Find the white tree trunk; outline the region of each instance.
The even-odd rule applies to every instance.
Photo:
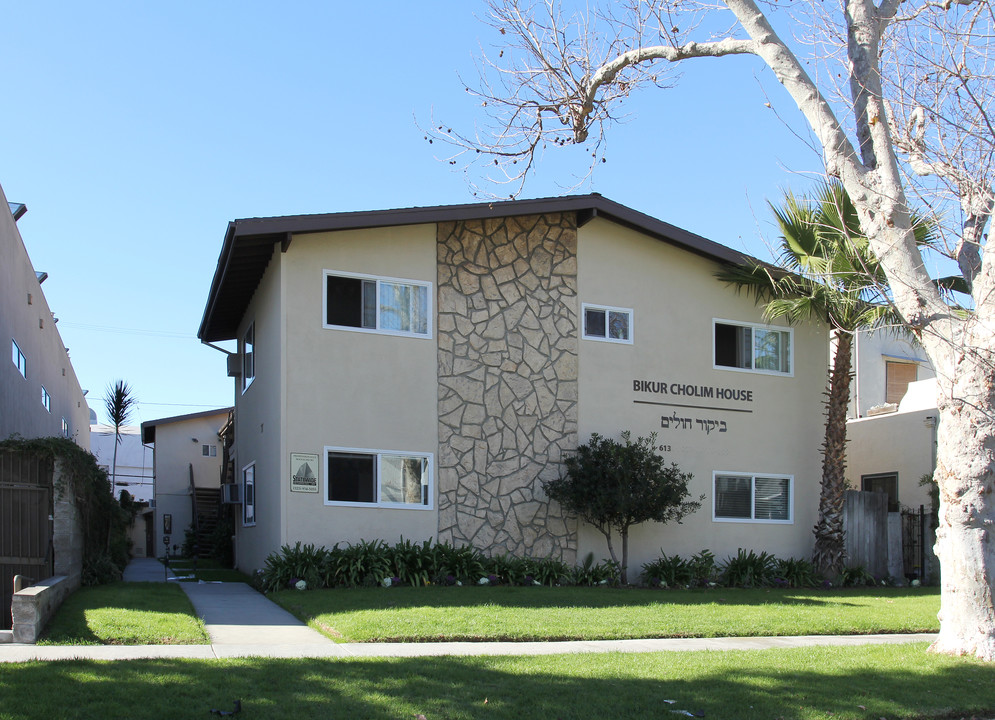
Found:
[[[937,367],[939,423],[937,465],[934,477],[940,488],[939,525],[935,549],[941,564],[941,590],[940,633],[931,650],[956,655],[973,655],[988,661],[995,661],[995,607],[992,590],[995,572],[995,420],[990,414],[995,402],[995,369],[987,358],[962,352],[949,367]],[[973,339],[983,347],[992,347],[991,333],[987,337]]]

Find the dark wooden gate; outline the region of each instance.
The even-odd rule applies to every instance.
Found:
[[[845,544],[847,557],[846,566],[852,568],[860,566],[872,575],[883,577],[888,576],[888,495],[884,493],[856,491],[849,490],[845,492],[844,523],[846,534]]]
[[[24,575],[35,581],[50,577],[53,573],[53,526],[52,517],[53,467],[52,462],[10,453],[0,453],[0,629],[11,629],[11,609],[14,575]]]

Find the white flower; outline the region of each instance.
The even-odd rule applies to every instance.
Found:
[[[608,583],[608,579],[602,579],[599,583],[599,585],[607,585]]]
[[[306,581],[302,580],[298,580],[298,581],[295,585],[295,589],[302,591],[307,589],[307,585]]]
[[[918,587],[921,585],[921,581],[919,579],[915,579],[911,581],[911,586],[914,587]]]
[[[462,586],[462,582],[461,581],[457,581],[456,584],[458,586]]]
[[[490,582],[488,577],[481,577],[478,582],[479,585],[488,585]]]
[[[533,586],[541,586],[542,584],[542,583],[536,580],[533,580]]]
[[[381,584],[384,588],[388,588],[391,587],[392,581],[393,580],[389,577],[382,579]]]

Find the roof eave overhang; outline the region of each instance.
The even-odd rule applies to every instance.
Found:
[[[603,218],[718,262],[734,264],[751,260],[749,256],[595,194],[551,198],[487,202],[456,205],[326,214],[241,219],[229,223],[198,335],[204,343],[235,339],[241,317],[278,243],[285,251],[293,236],[313,233],[487,219],[520,215],[573,212],[579,228],[596,218]]]

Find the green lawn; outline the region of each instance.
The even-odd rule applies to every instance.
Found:
[[[239,717],[296,720],[336,718],[390,720],[424,715],[427,720],[564,720],[600,718],[654,719],[685,717],[671,712],[685,710],[716,720],[894,720],[949,717],[992,717],[995,710],[995,665],[925,653],[925,644],[731,652],[658,653],[641,655],[605,654],[533,657],[367,659],[359,660],[249,659],[221,661],[155,660],[120,662],[75,661],[0,665],[0,719],[13,720],[44,718],[160,720],[164,718],[208,718],[210,709],[232,710],[234,699],[241,699],[243,711]]]
[[[187,597],[177,585],[165,583],[119,583],[81,588],[67,598],[50,622],[38,644],[57,645],[146,644],[202,644],[208,642],[202,621],[196,616]],[[0,718],[4,717],[0,706]]]
[[[289,590],[272,593],[269,597],[331,638],[346,642],[363,642],[463,640],[540,640],[744,636],[934,632],[938,630],[939,590],[935,588],[900,589],[882,588],[825,591],[716,589],[705,591],[662,591],[600,588],[472,587],[375,588],[304,591]]]

